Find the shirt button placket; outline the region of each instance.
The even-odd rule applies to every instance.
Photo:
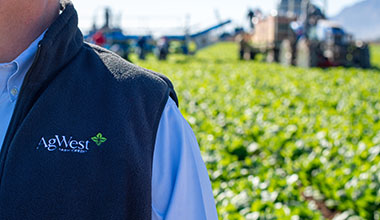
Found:
[[[18,91],[17,88],[12,88],[11,92],[12,96],[17,96],[18,95]]]
[[[11,100],[12,102],[16,100],[17,98],[17,96],[19,92],[17,88],[15,87],[10,90]]]

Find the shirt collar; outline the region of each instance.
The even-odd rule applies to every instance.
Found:
[[[0,64],[0,70],[4,71],[3,77],[8,77],[4,80],[6,80],[6,85],[0,85],[1,86],[6,86],[5,90],[8,94],[11,102],[16,100],[21,87],[22,83],[27,72],[31,66],[38,48],[38,44],[43,38],[46,31],[40,35],[37,39],[30,44],[28,48],[21,53],[16,59],[8,63]],[[0,87],[0,92],[2,90]]]

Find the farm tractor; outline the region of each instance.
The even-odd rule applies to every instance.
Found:
[[[268,62],[278,62],[284,65],[294,65],[302,67],[331,67],[338,66],[351,67],[370,68],[370,54],[368,44],[362,41],[355,41],[352,35],[348,34],[341,26],[327,19],[324,12],[317,5],[312,3],[311,0],[282,0],[279,5],[278,10],[273,12],[271,16],[263,17],[253,17],[254,29],[252,40],[254,50],[264,54]]]

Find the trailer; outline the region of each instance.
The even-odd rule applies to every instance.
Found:
[[[293,21],[295,21],[295,18],[283,16],[269,16],[259,20],[255,25],[254,32],[251,39],[252,45],[256,50],[266,55],[266,62],[279,62],[280,52],[281,45],[284,40],[288,39],[291,35],[291,30],[289,24]]]

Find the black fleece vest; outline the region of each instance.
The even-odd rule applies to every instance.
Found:
[[[62,3],[63,12],[48,30],[40,43],[36,58],[24,81],[0,154],[0,219],[37,219],[41,220],[56,219],[151,219],[151,183],[153,155],[157,129],[162,112],[169,96],[177,102],[173,88],[169,80],[163,76],[135,66],[123,60],[114,54],[95,46],[83,43],[83,37],[77,26],[77,14],[71,2]]]

